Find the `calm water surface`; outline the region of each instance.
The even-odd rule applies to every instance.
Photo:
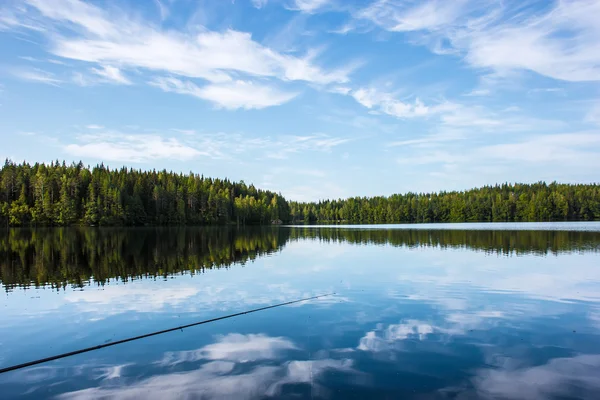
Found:
[[[115,229],[84,228],[18,229],[0,232],[0,368],[60,353],[218,316],[334,291],[336,295],[238,317],[115,346],[0,375],[0,398],[117,399],[225,399],[300,398],[327,399],[369,398],[464,399],[600,399],[600,223],[542,224],[473,224],[348,227],[333,226],[244,229],[163,228]]]

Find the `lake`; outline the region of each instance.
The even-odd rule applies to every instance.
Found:
[[[269,227],[251,228],[59,228],[1,230],[0,235],[0,278],[2,289],[0,324],[0,368],[104,343],[265,306],[328,293],[332,295],[176,331],[0,374],[0,398],[61,399],[251,399],[274,398],[348,399],[352,398],[483,399],[600,399],[600,223],[535,223],[531,224],[475,224]]]

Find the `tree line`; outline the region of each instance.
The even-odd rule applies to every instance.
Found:
[[[290,217],[293,221],[347,223],[367,224],[372,223],[427,223],[450,222],[515,222],[538,221],[591,221],[600,219],[600,184],[565,184],[540,182],[533,184],[505,184],[483,187],[469,190],[433,193],[417,193],[397,194],[387,197],[355,197],[343,200],[329,200],[312,203],[290,202]]]
[[[68,165],[64,162],[31,165],[25,162],[18,165],[7,159],[0,172],[0,222],[5,225],[17,226],[28,225],[48,225],[63,226],[75,224],[90,225],[126,225],[130,226],[151,225],[201,225],[237,223],[242,224],[266,224],[279,220],[289,220],[289,203],[279,194],[258,189],[242,182],[208,178],[192,173],[184,175],[165,171],[144,171],[124,168],[111,170],[102,164],[92,168],[86,167],[81,163]]]
[[[280,194],[259,189],[241,182],[209,178],[193,173],[186,174],[155,170],[145,171],[125,168],[111,169],[101,164],[90,169],[81,163],[68,165],[57,161],[49,164],[17,164],[7,159],[0,171],[0,223],[7,226],[48,225],[62,226],[71,225],[182,225],[269,224],[273,222],[296,223],[418,223],[453,222],[583,221],[600,220],[600,184],[565,184],[540,182],[533,184],[503,184],[462,191],[396,194],[391,196],[361,197],[305,203],[288,201]]]

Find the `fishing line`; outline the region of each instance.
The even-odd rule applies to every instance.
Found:
[[[296,300],[277,304],[254,309],[237,313],[214,318],[193,323],[141,335],[90,347],[53,356],[15,365],[0,369],[0,374],[28,367],[68,357],[96,350],[112,346],[170,332],[213,322],[265,310],[319,298],[334,295],[335,293],[325,294]]]

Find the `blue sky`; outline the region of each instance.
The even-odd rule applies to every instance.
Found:
[[[387,195],[398,192],[452,190],[502,182],[531,181],[597,182],[600,154],[600,1],[393,0],[383,1],[299,0],[158,0],[150,1],[4,0],[0,7],[0,157],[21,161],[82,160],[86,163],[174,170],[247,181],[297,200],[354,196]]]

